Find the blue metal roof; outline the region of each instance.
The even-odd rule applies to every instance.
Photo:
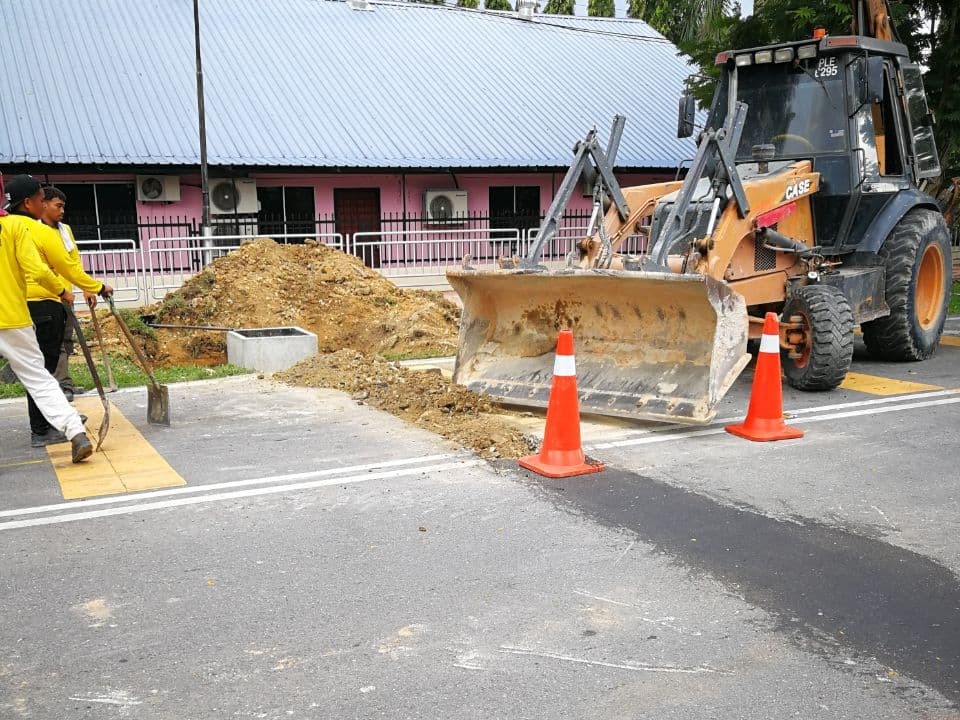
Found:
[[[211,165],[385,168],[473,167],[555,167],[569,164],[572,143],[595,125],[604,138],[615,112],[628,118],[616,165],[623,167],[672,167],[693,152],[692,141],[675,138],[676,100],[691,69],[672,45],[642,21],[539,15],[531,22],[516,15],[411,3],[374,2],[363,12],[339,0],[200,0],[208,156]],[[20,0],[0,3],[0,24],[8,41],[2,51],[8,70],[0,87],[0,163],[44,163],[150,165],[197,165],[199,161],[191,0],[85,0],[81,3]]]

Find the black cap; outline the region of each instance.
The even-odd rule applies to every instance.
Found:
[[[5,186],[4,209],[10,210],[15,208],[26,199],[36,194],[42,187],[41,182],[30,175],[18,175],[11,178],[5,182]]]

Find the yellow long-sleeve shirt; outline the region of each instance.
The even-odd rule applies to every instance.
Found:
[[[27,281],[40,285],[55,298],[59,300],[58,293],[65,288],[63,283],[42,260],[31,236],[34,230],[39,228],[40,222],[17,215],[0,216],[0,329],[15,329],[32,326],[32,320],[27,307]]]
[[[58,274],[66,289],[71,290],[74,285],[87,292],[100,293],[103,283],[91,277],[83,270],[78,251],[74,256],[66,250],[59,230],[38,222],[39,229],[30,233],[42,258]],[[59,296],[37,282],[31,282],[28,278],[27,287],[27,301],[58,300]]]
[[[82,263],[77,243],[72,231],[72,229],[68,224],[61,222],[59,230],[61,234],[65,233],[68,235],[71,242],[71,248],[67,251],[71,258],[75,259],[78,264],[80,264],[82,270]]]

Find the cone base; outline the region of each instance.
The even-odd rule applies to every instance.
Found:
[[[781,418],[776,420],[755,420],[738,424],[725,426],[725,431],[748,440],[759,442],[773,441],[791,439],[798,439],[804,437],[804,431],[787,426]]]
[[[557,465],[544,462],[538,454],[519,458],[518,462],[520,466],[549,478],[563,478],[599,472],[605,470],[605,465],[601,463],[579,463],[568,465]]]

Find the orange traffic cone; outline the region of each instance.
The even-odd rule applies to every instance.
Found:
[[[768,312],[765,317],[763,333],[755,370],[747,416],[742,424],[725,426],[726,431],[752,441],[770,441],[803,437],[803,431],[788,427],[783,420],[780,359],[779,326],[776,315],[772,312]]]
[[[561,330],[558,339],[553,377],[547,412],[544,439],[539,454],[519,458],[519,465],[549,478],[560,478],[598,472],[606,467],[601,463],[587,462],[581,444],[578,394],[576,384],[576,374],[572,330]]]

